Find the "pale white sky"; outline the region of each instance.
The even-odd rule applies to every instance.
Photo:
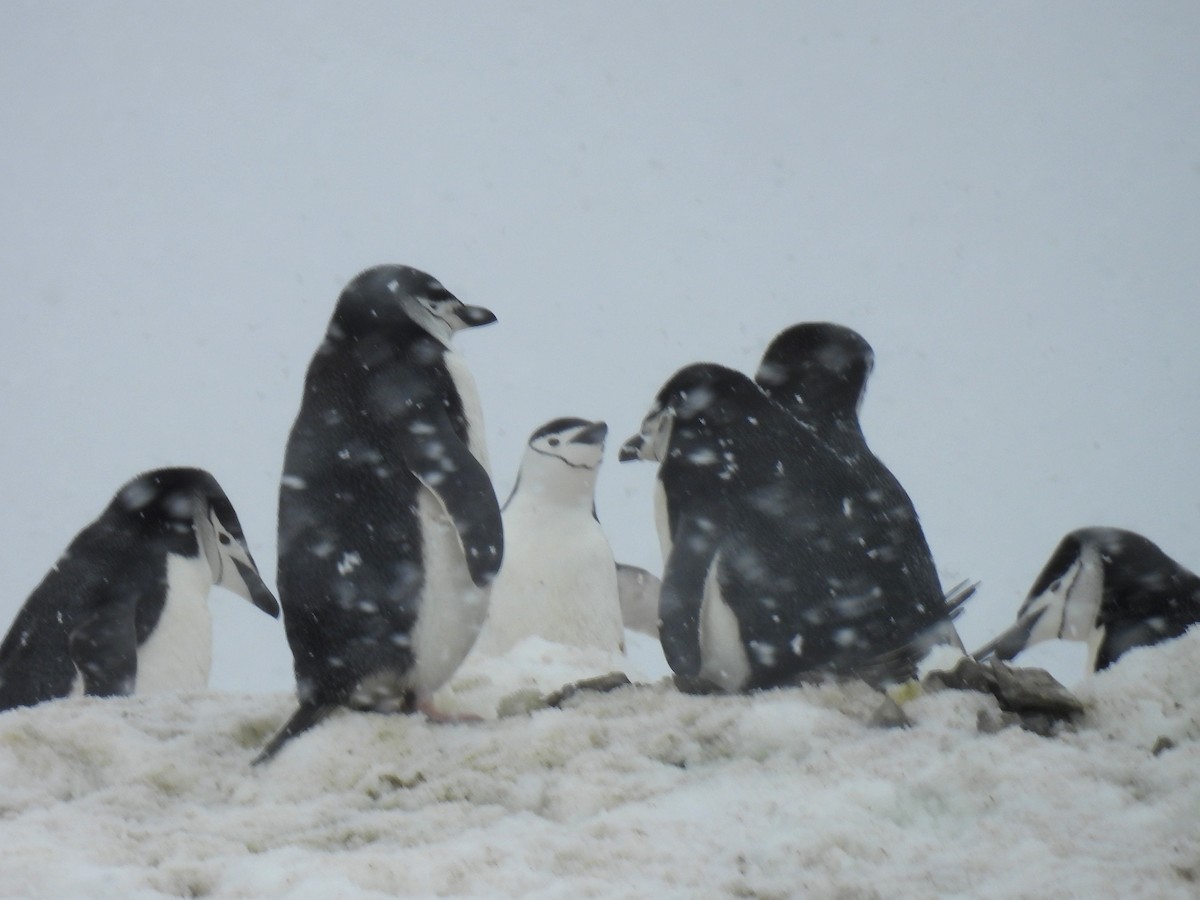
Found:
[[[507,496],[527,433],[554,415],[607,419],[612,434],[597,507],[619,558],[658,569],[648,466],[616,465],[615,446],[635,429],[656,389],[676,367],[703,358],[750,370],[779,329],[802,320],[836,320],[862,331],[878,357],[862,416],[869,440],[914,497],[945,583],[971,576],[984,582],[961,627],[972,646],[1004,626],[1060,536],[1076,526],[1111,525],[1141,531],[1190,568],[1200,566],[1200,365],[1195,352],[1200,295],[1200,9],[1190,3],[967,3],[688,3],[133,3],[0,3],[0,267],[5,327],[0,335],[0,562],[8,576],[0,617],[6,624],[68,542],[137,471],[171,463],[208,467],[231,495],[268,581],[273,583],[275,497],[284,441],[298,405],[304,371],[343,283],[367,265],[397,261],[429,270],[466,301],[492,308],[500,322],[460,340],[482,389],[498,494]],[[231,596],[218,597],[214,687],[289,690],[291,662],[281,626]]]

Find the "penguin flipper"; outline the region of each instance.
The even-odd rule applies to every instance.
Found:
[[[616,563],[618,596],[624,627],[635,630],[655,638],[659,637],[658,618],[659,595],[661,588],[660,578],[645,570],[628,564]]]
[[[302,702],[295,713],[273,737],[252,762],[251,766],[257,766],[271,760],[290,739],[312,728],[325,718],[335,707],[329,704],[304,703]]]
[[[480,587],[489,585],[499,571],[503,553],[503,528],[500,509],[489,474],[454,431],[448,416],[425,407],[420,410],[420,418],[413,417],[396,429],[404,462],[427,489],[434,494],[450,516],[462,544],[469,572],[473,582]]]
[[[122,615],[122,610],[109,608],[85,619],[69,636],[70,655],[83,680],[85,696],[108,697],[130,695],[134,693],[137,677],[137,637],[133,609]]]
[[[664,570],[659,599],[659,632],[664,654],[673,671],[686,679],[699,676],[703,663],[700,642],[700,617],[706,582],[717,552],[718,536],[712,522],[692,516],[681,516],[676,525],[672,546]]]

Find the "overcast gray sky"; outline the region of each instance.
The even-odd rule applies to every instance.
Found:
[[[342,285],[364,266],[402,262],[430,271],[467,302],[491,307],[500,322],[459,340],[481,386],[498,494],[506,497],[528,432],[554,415],[606,418],[612,431],[597,507],[619,558],[658,569],[649,465],[616,465],[615,446],[636,428],[658,386],[680,365],[704,358],[752,371],[771,336],[799,320],[834,320],[860,330],[878,356],[862,416],[869,441],[913,495],[945,583],[972,576],[984,584],[961,626],[973,646],[1004,626],[1060,536],[1075,526],[1105,524],[1140,530],[1187,566],[1200,567],[1200,360],[1200,8],[1192,3],[595,3],[17,2],[0,3],[0,215],[4,324],[0,337],[0,544],[2,629],[71,538],[135,472],[172,463],[210,468],[234,501],[266,578],[273,584],[276,483],[304,372]],[[216,688],[288,690],[291,661],[281,627],[231,595],[217,595]]]

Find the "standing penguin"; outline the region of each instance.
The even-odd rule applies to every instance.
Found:
[[[892,472],[869,448],[861,427],[859,413],[865,394],[867,381],[874,367],[874,353],[868,342],[853,329],[831,323],[802,323],[783,330],[768,345],[754,379],[769,396],[783,406],[851,468],[862,485],[858,500],[864,507],[860,514],[873,516],[888,524],[919,584],[939,583],[933,558],[912,501]],[[934,633],[928,636],[930,646],[944,645],[961,654],[964,648],[951,620],[935,622]],[[974,590],[974,584],[955,587],[955,615]]]
[[[295,667],[299,709],[255,761],[268,760],[291,737],[311,727],[338,705],[372,711],[436,713],[429,702],[433,692],[452,675],[472,646],[486,615],[489,585],[500,567],[504,541],[500,512],[486,466],[481,410],[473,378],[449,344],[455,331],[496,321],[490,310],[464,304],[434,278],[407,266],[383,265],[362,272],[342,291],[326,334],[308,369],[302,404],[287,445],[279,502],[278,586]]]
[[[531,634],[561,644],[612,651],[623,650],[624,640],[617,571],[612,551],[596,516],[594,496],[599,467],[602,461],[607,424],[575,418],[558,418],[537,429],[529,438],[514,488],[503,509],[505,559],[492,589],[487,622],[480,640],[480,651],[495,654],[503,652]]]
[[[928,649],[928,634],[949,621],[945,600],[933,574],[909,563],[911,548],[904,523],[878,517],[872,509],[868,484],[842,459],[741,373],[713,364],[696,364],[680,370],[662,387],[638,434],[622,447],[621,458],[659,461],[657,517],[665,561],[660,603],[661,637],[668,662],[683,684],[708,683],[730,692],[772,686],[819,674],[857,675],[877,684],[905,680]]]
[[[232,505],[211,473],[193,468],[165,468],[142,474],[124,485],[98,518],[81,531],[24,604],[0,648],[0,709],[25,706],[68,695],[109,696],[206,687],[211,664],[211,620],[206,598],[213,583],[239,594],[276,618],[280,608],[258,573]]]
[[[1015,624],[975,654],[980,660],[992,655],[1008,661],[1033,644],[1055,639],[1086,642],[1089,648],[1088,667],[1093,672],[1107,667],[1133,647],[1148,646],[1179,636],[1200,621],[1200,578],[1170,558],[1156,545],[1138,533],[1112,528],[1084,528],[1066,534],[1040,573],[1019,610]]]

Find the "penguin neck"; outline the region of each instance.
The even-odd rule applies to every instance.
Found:
[[[533,450],[527,450],[520,469],[517,483],[508,506],[532,510],[547,509],[594,509],[594,492],[599,468],[572,467],[558,457],[550,457]]]

